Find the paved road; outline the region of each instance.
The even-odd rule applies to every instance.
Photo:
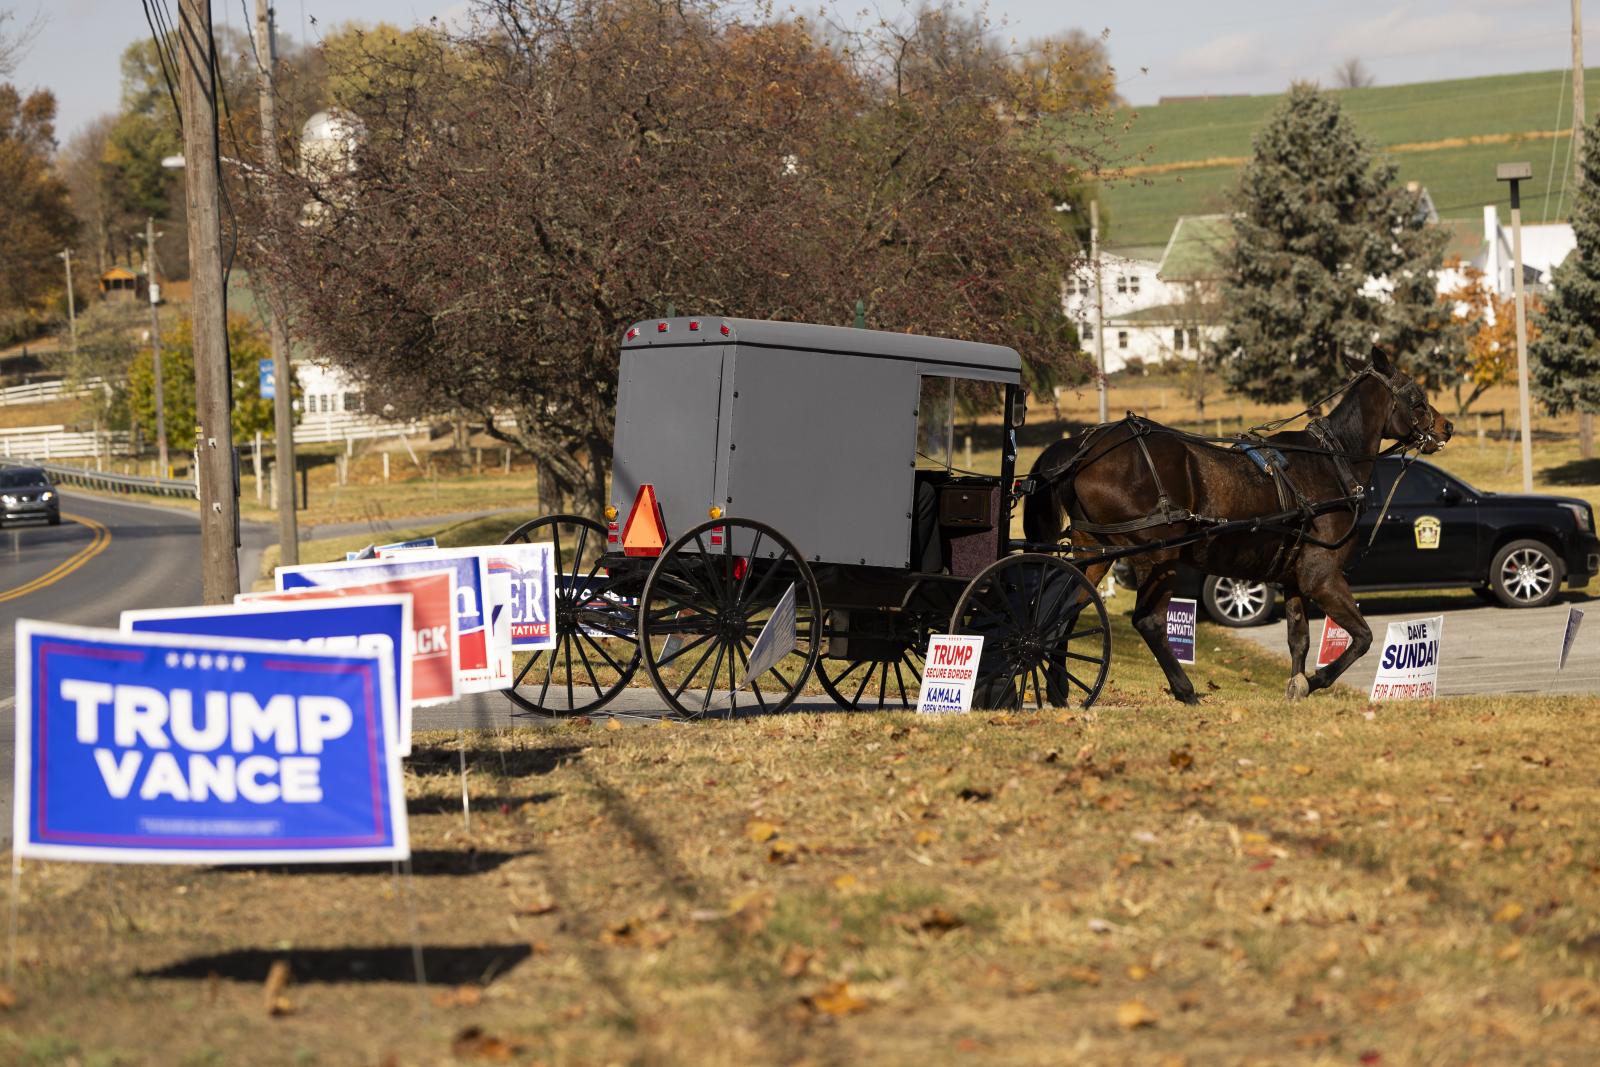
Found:
[[[1483,604],[1475,598],[1455,596],[1445,598],[1411,597],[1373,600],[1363,606],[1374,635],[1373,648],[1344,675],[1342,682],[1369,691],[1376,672],[1387,623],[1443,614],[1444,618],[1440,652],[1439,689],[1441,695],[1496,693],[1600,693],[1600,601],[1584,593],[1569,593],[1544,608],[1512,610]],[[1270,625],[1235,632],[1282,656],[1287,667],[1286,625],[1281,619]],[[1587,612],[1565,670],[1557,671],[1557,661],[1570,607]],[[1321,632],[1322,619],[1312,619],[1312,658]]]

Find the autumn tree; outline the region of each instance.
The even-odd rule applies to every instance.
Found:
[[[1334,97],[1302,82],[1293,86],[1259,131],[1236,193],[1235,239],[1223,256],[1224,371],[1231,387],[1247,396],[1267,402],[1313,401],[1335,388],[1377,340],[1408,362],[1447,341],[1448,316],[1438,310],[1434,283],[1447,233],[1428,224],[1420,209],[1419,193],[1398,183],[1395,164],[1377,159]]]
[[[258,431],[270,432],[273,425],[273,401],[259,396],[259,361],[271,358],[270,344],[262,329],[243,315],[231,314],[228,320],[227,332],[233,382],[232,430],[235,441],[247,440]],[[170,334],[163,332],[162,361],[164,414],[168,447],[182,452],[194,448],[196,425],[196,398],[192,320],[185,315]],[[153,361],[148,347],[142,347],[134,357],[127,376],[131,411],[141,426],[154,429],[155,414]]]
[[[1017,63],[1017,105],[1025,111],[1047,114],[1061,114],[1119,106],[1121,100],[1116,90],[1116,73],[1109,61],[1104,36],[1093,36],[1075,28],[1060,36],[1031,43]]]
[[[1438,349],[1442,358],[1423,360],[1420,365],[1429,390],[1452,390],[1458,415],[1464,415],[1488,388],[1512,381],[1516,372],[1515,304],[1513,299],[1501,297],[1487,284],[1484,272],[1470,265],[1451,264],[1460,272],[1460,283],[1439,295],[1440,308],[1452,317],[1461,341]],[[1534,318],[1543,304],[1529,295],[1529,316]],[[1529,322],[1529,342],[1537,340],[1539,333],[1536,324]]]
[[[286,293],[302,337],[362,378],[375,401],[408,413],[464,412],[535,456],[565,492],[601,501],[609,470],[619,340],[630,323],[676,308],[701,313],[848,323],[859,298],[872,326],[1015,344],[1035,367],[1076,366],[1076,350],[1060,329],[1058,282],[1075,249],[1055,219],[1051,191],[1073,185],[1062,132],[1006,109],[1008,62],[932,12],[894,29],[826,43],[801,22],[743,23],[704,0],[673,4],[651,0],[499,0],[479,6],[487,28],[458,37],[431,28],[406,41],[401,62],[379,42],[348,50],[328,83],[344,87],[325,101],[350,117],[350,151],[276,177],[285,217],[251,219],[258,265]]]
[[[44,89],[24,96],[12,85],[0,82],[0,249],[0,314],[7,321],[0,328],[13,335],[26,335],[51,302],[64,294],[65,282],[56,254],[71,244],[75,229],[66,187],[50,166],[55,147],[54,136],[55,98]]]

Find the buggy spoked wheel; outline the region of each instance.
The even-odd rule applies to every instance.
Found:
[[[1064,705],[1080,700],[1083,707],[1091,706],[1104,685],[1111,656],[1110,630],[1103,602],[1089,580],[1073,564],[1053,555],[1030,553],[1004,557],[981,572],[966,588],[951,617],[951,633],[983,635],[984,641],[974,706],[1017,711]]]
[[[554,547],[556,570],[555,611],[556,646],[552,649],[513,655],[513,685],[503,691],[512,703],[527,713],[553,716],[579,715],[599,710],[627,686],[638,666],[634,602],[600,566],[608,542],[605,528],[594,519],[565,514],[542,517],[519,526],[503,540],[504,544],[550,542]]]
[[[820,599],[813,573],[793,544],[771,527],[752,520],[722,518],[709,521],[684,533],[665,549],[650,572],[640,596],[638,631],[641,657],[654,686],[672,712],[692,719],[708,714],[736,715],[740,710],[770,712],[784,710],[799,694],[818,658]],[[783,654],[746,681],[757,643],[791,586],[794,590],[794,643]],[[774,624],[773,635],[786,630],[781,617]]]
[[[918,705],[925,652],[931,626],[926,617],[913,613],[864,610],[851,610],[843,624],[830,627],[830,640],[843,640],[848,653],[841,658],[819,657],[816,669],[819,682],[831,698],[842,707],[851,710],[915,710]]]

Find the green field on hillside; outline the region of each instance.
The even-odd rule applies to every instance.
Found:
[[[1562,173],[1570,167],[1567,137],[1549,135],[1570,128],[1572,104],[1565,71],[1541,72],[1343,91],[1337,94],[1363,136],[1379,148],[1392,148],[1403,180],[1417,180],[1428,188],[1442,217],[1478,220],[1484,204],[1505,201],[1505,189],[1494,180],[1494,164],[1514,160],[1532,162],[1536,180],[1523,192],[1526,221],[1554,221],[1568,209]],[[1126,165],[1134,174],[1108,183],[1103,193],[1108,212],[1108,246],[1164,244],[1178,216],[1222,211],[1238,173],[1238,160],[1249,155],[1254,135],[1281,97],[1270,95],[1170,103],[1146,108],[1130,108],[1118,118],[1131,124],[1122,139]],[[1160,169],[1171,165],[1213,160],[1215,165],[1194,169]],[[1468,139],[1497,138],[1488,144]]]

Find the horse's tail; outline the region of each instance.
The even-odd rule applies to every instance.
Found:
[[[1023,526],[1026,539],[1032,542],[1054,543],[1059,541],[1064,531],[1064,520],[1072,500],[1072,475],[1076,464],[1069,462],[1064,469],[1054,455],[1063,452],[1072,456],[1076,451],[1074,443],[1068,439],[1046,449],[1035,462],[1029,474],[1037,484],[1023,499]]]

